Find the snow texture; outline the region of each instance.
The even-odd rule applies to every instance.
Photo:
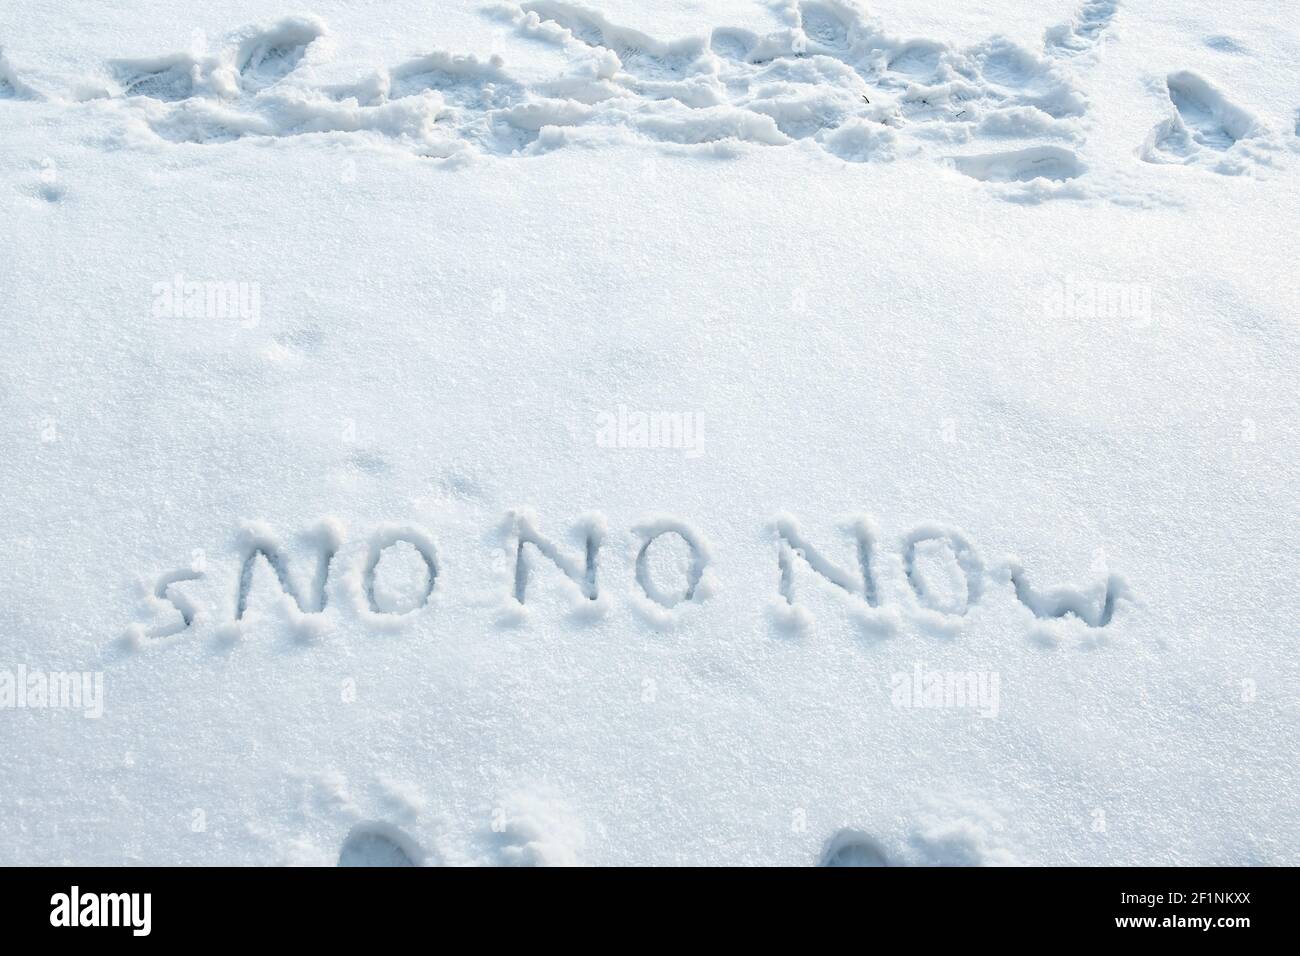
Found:
[[[1109,0],[654,2],[624,0],[351,4],[70,3],[0,9],[0,313],[5,324],[0,417],[0,864],[631,865],[1300,864],[1300,705],[1298,536],[1300,31],[1288,5]]]

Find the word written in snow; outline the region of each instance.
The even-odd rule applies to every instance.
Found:
[[[906,534],[901,541],[902,576],[922,614],[960,618],[981,601],[989,579],[1011,586],[1018,602],[1040,619],[1076,618],[1089,628],[1107,627],[1127,589],[1122,577],[1108,573],[1103,588],[1081,589],[1065,586],[1040,590],[1031,584],[1022,566],[1010,559],[991,573],[968,538],[955,528],[927,523]],[[443,569],[434,538],[418,526],[387,526],[370,536],[363,560],[355,561],[342,573],[357,613],[372,620],[398,620],[429,606]],[[770,525],[775,552],[776,608],[792,624],[801,621],[795,583],[810,572],[857,604],[864,616],[885,615],[875,623],[888,625],[890,613],[878,577],[879,548],[874,523],[862,516],[848,525],[857,567],[848,567],[830,558],[806,537],[792,517],[782,516]],[[686,522],[661,517],[634,528],[633,597],[653,613],[673,615],[680,605],[706,602],[715,590],[711,580],[711,550],[703,536]],[[537,562],[547,561],[562,574],[574,603],[599,611],[606,584],[601,574],[601,554],[607,531],[602,517],[587,516],[573,529],[582,546],[575,552],[542,533],[532,516],[522,512],[509,515],[503,559],[510,583],[502,603],[519,610],[529,603]],[[330,582],[344,538],[337,525],[327,521],[303,537],[316,555],[310,580],[303,584],[292,570],[284,547],[266,527],[252,524],[243,530],[229,614],[236,623],[246,617],[257,578],[269,576],[300,617],[310,618],[327,610]],[[198,550],[194,565],[159,577],[148,600],[171,619],[168,624],[132,631],[138,638],[159,639],[190,629],[203,609],[173,586],[208,576],[205,554]],[[406,594],[398,600],[381,580],[381,563],[401,549],[418,570],[406,576]],[[686,555],[676,587],[665,586],[653,569],[653,554],[667,542]],[[945,556],[960,586],[937,587],[926,568],[936,555]]]

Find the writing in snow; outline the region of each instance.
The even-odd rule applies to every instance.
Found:
[[[780,516],[772,524],[774,596],[769,605],[779,622],[799,629],[811,620],[795,585],[801,581],[842,596],[851,612],[873,629],[892,630],[905,612],[926,625],[958,620],[979,604],[990,586],[1008,586],[1020,604],[1040,620],[1075,619],[1088,628],[1108,627],[1119,603],[1130,595],[1122,576],[1103,572],[1090,586],[1035,587],[1018,561],[1009,557],[990,569],[963,531],[945,525],[923,524],[903,536],[886,582],[878,533],[871,519],[861,516],[847,523],[848,541],[831,542],[840,553],[856,557],[856,565],[831,556],[834,552],[804,535],[794,517]],[[241,529],[229,593],[229,604],[216,612],[237,628],[257,596],[271,586],[295,620],[309,627],[328,608],[331,577],[338,577],[354,613],[371,623],[397,624],[429,606],[443,574],[442,556],[432,533],[416,525],[387,525],[347,550],[340,524],[327,519],[302,536],[302,544],[314,554],[314,569],[291,561],[288,549],[268,526],[256,522]],[[531,512],[517,511],[508,514],[496,573],[505,574],[500,606],[506,615],[524,616],[535,587],[534,572],[547,565],[560,572],[558,582],[576,610],[589,618],[603,614],[622,574],[608,553],[606,521],[601,515],[584,516],[572,530],[580,547],[567,546],[544,533]],[[679,518],[659,517],[635,525],[628,557],[631,602],[655,624],[671,624],[687,606],[707,603],[719,590],[712,570],[713,548],[700,531]],[[201,549],[191,566],[163,574],[154,581],[146,596],[152,610],[167,623],[132,626],[127,639],[135,644],[180,633],[210,614],[183,585],[209,576],[214,562]],[[381,572],[381,561],[390,554],[413,572],[401,576],[403,593],[398,600]],[[675,573],[651,570],[653,548],[668,547],[682,557]],[[936,560],[947,564],[951,579],[946,588],[933,581]]]

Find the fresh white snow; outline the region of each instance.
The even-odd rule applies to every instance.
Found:
[[[0,9],[0,505],[0,864],[1294,864],[1300,862],[1299,554],[1300,13],[1283,4],[885,0],[507,2],[109,5],[75,0]]]

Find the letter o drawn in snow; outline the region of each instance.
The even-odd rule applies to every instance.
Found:
[[[670,520],[659,520],[639,530],[647,536],[637,555],[636,562],[636,581],[648,598],[662,607],[670,609],[682,602],[692,600],[695,596],[708,560],[706,551],[691,528],[683,523]],[[685,586],[680,594],[667,593],[655,580],[652,572],[650,551],[653,544],[666,535],[674,535],[686,544],[690,557]]]
[[[414,612],[426,606],[435,587],[437,575],[436,551],[432,540],[418,529],[408,528],[395,528],[382,530],[372,540],[362,579],[362,586],[370,611],[375,614],[398,615]],[[386,551],[400,543],[405,543],[411,546],[425,565],[426,579],[417,600],[404,610],[395,610],[381,606],[375,589],[377,568]]]
[[[907,581],[918,601],[930,610],[957,616],[963,615],[979,601],[983,589],[984,567],[981,559],[967,538],[957,529],[934,524],[920,526],[904,538],[903,563]],[[949,549],[964,580],[964,592],[960,606],[941,607],[924,577],[918,563],[918,546],[930,542],[938,542]]]

